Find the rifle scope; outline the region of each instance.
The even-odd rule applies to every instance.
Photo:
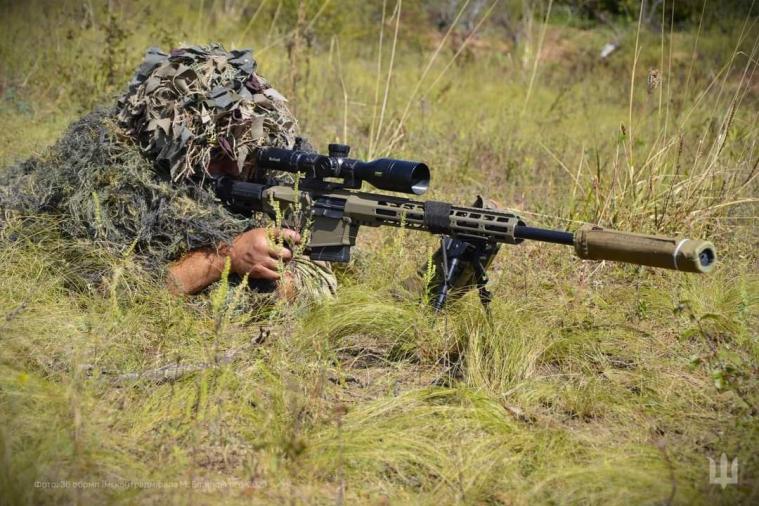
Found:
[[[319,179],[328,178],[341,178],[350,188],[359,188],[364,181],[381,190],[420,195],[426,192],[429,186],[430,174],[428,166],[422,162],[383,158],[370,161],[364,161],[347,158],[350,150],[349,145],[329,144],[329,155],[277,148],[262,148],[257,151],[257,168],[303,174],[307,178]]]

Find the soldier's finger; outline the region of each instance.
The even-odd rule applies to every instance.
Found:
[[[274,236],[281,239],[286,242],[294,244],[299,244],[301,240],[301,235],[297,231],[290,229],[274,229]]]
[[[292,251],[288,248],[284,247],[274,247],[269,249],[269,255],[273,258],[279,260],[283,260],[284,262],[288,262],[292,259],[293,255]]]
[[[279,263],[277,259],[270,257],[269,258],[262,261],[260,265],[261,265],[266,268],[271,270],[278,271],[279,269]]]
[[[272,269],[262,264],[257,264],[251,271],[251,275],[255,278],[275,281],[280,279],[280,275],[276,268]]]

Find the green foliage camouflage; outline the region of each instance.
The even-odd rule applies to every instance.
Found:
[[[99,111],[88,115],[73,124],[59,141],[42,156],[29,159],[3,173],[0,182],[0,207],[9,221],[13,215],[31,215],[46,213],[60,216],[59,227],[66,237],[96,241],[117,255],[131,249],[137,253],[147,267],[157,269],[189,250],[229,240],[255,223],[251,220],[231,214],[218,204],[213,194],[205,187],[190,181],[171,182],[169,174],[155,170],[153,164],[143,156],[134,144],[118,138],[111,111]]]

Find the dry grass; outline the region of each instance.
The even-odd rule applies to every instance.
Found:
[[[597,62],[597,51],[610,36],[602,26],[587,32],[556,22],[536,5],[522,13],[523,41],[505,54],[488,3],[473,21],[483,42],[470,51],[461,45],[466,36],[428,36],[415,2],[381,4],[313,2],[299,10],[288,2],[246,3],[227,1],[180,6],[167,2],[112,2],[111,18],[99,3],[4,5],[0,38],[0,161],[9,162],[43,150],[73,117],[117,93],[147,45],[214,40],[256,48],[262,72],[291,97],[304,129],[318,146],[347,137],[359,155],[386,153],[427,160],[435,173],[430,197],[468,203],[476,193],[487,193],[534,223],[572,229],[582,220],[633,230],[708,236],[718,245],[721,261],[714,274],[699,276],[577,261],[567,249],[530,244],[502,250],[491,275],[495,299],[489,319],[472,293],[438,316],[394,283],[423,263],[437,244],[410,231],[372,230],[362,236],[353,262],[341,271],[338,299],[311,308],[274,307],[255,315],[238,314],[232,296],[186,302],[175,299],[126,258],[108,258],[91,245],[61,241],[48,223],[29,241],[5,230],[0,247],[0,489],[2,503],[248,503],[729,504],[757,502],[759,278],[757,274],[757,18],[733,19],[728,36],[711,26],[657,33],[624,24],[625,42],[606,64]],[[115,375],[173,364],[213,364],[218,354],[246,346],[264,325],[272,334],[227,362],[170,382],[114,382]],[[708,483],[707,458],[723,453],[740,458],[741,484],[723,489]],[[81,283],[82,263],[99,266],[108,281],[94,288]],[[34,482],[96,483],[92,488],[39,488]],[[535,54],[550,55],[552,41],[560,41],[563,60],[535,60]],[[651,67],[658,69],[661,83],[649,94],[645,83]]]

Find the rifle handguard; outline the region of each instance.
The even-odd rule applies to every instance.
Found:
[[[604,229],[593,225],[586,225],[576,232],[574,244],[577,256],[583,259],[617,261],[696,273],[705,273],[711,271],[716,261],[716,255],[713,244],[707,241],[630,233]]]

